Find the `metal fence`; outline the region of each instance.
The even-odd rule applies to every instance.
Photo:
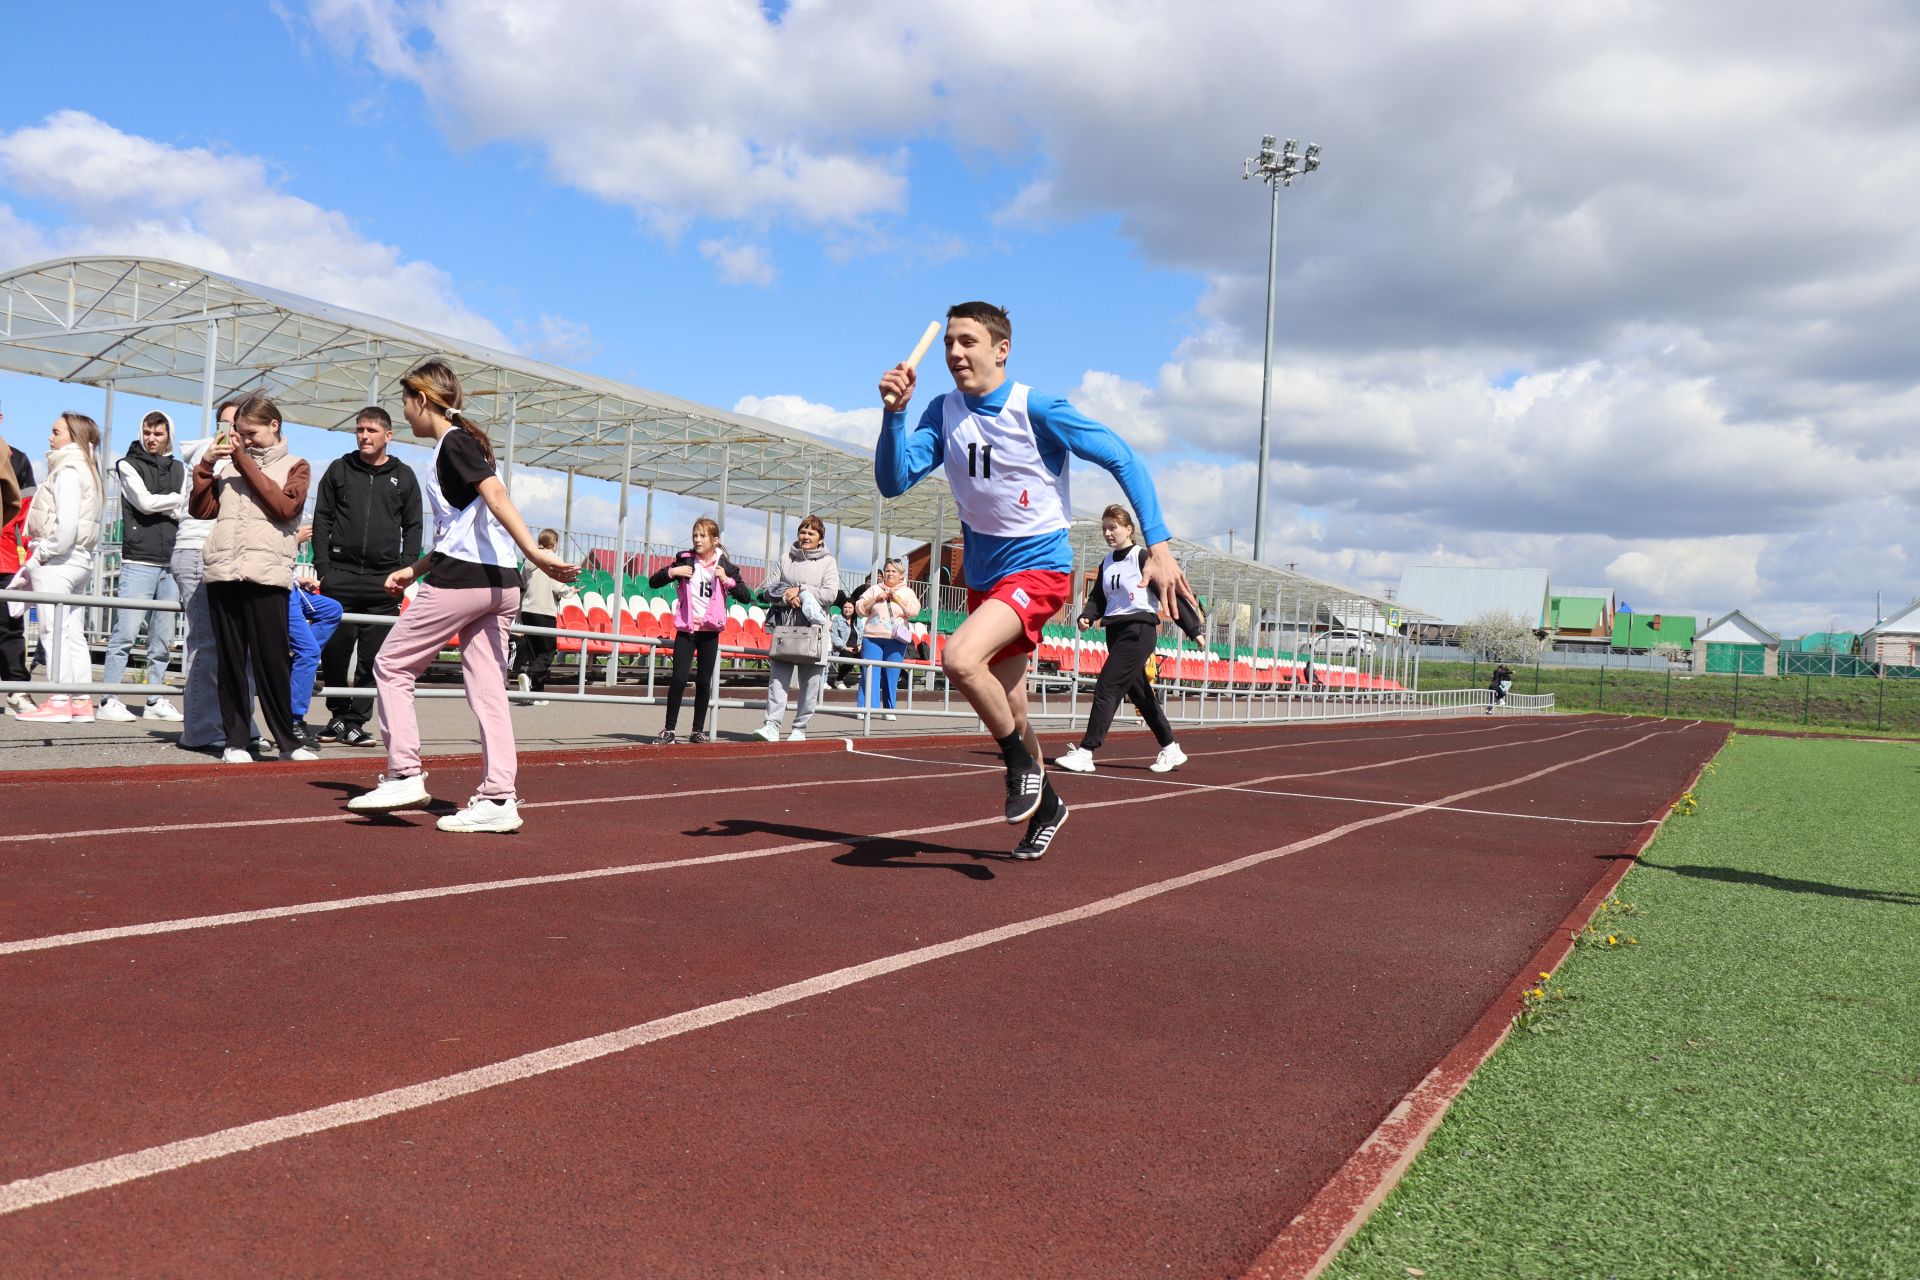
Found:
[[[1156,686],[1170,722],[1179,725],[1272,724],[1300,721],[1427,717],[1488,712],[1491,695],[1484,689],[1418,691],[1400,688],[1357,689],[1216,681],[1203,674],[1200,679],[1167,680]],[[623,636],[601,670],[607,687],[619,682],[621,656],[628,657],[629,676],[645,693],[589,692],[592,660],[585,643],[609,641],[608,632],[514,625],[508,629],[512,635],[534,634],[582,641],[570,693],[563,692],[564,681],[537,694],[508,689],[510,700],[661,705],[659,656],[671,653],[671,641]],[[976,720],[975,713],[936,666],[926,661],[879,661],[836,655],[830,662],[862,669],[894,668],[902,673],[895,708],[823,706],[816,712],[857,719],[864,735],[872,733],[874,719]],[[1030,666],[1027,687],[1030,719],[1043,724],[1078,722],[1095,677],[1072,669],[1044,673]],[[94,682],[62,684],[32,681],[0,682],[0,695],[18,692],[178,698],[178,686]],[[125,608],[181,613],[181,602],[0,590],[0,606],[14,600],[33,606],[59,604],[103,611]],[[723,698],[719,692],[725,662],[756,681],[769,656],[764,649],[723,645],[714,675],[713,706],[749,709],[764,706],[764,698]],[[1554,710],[1553,695],[1514,695],[1499,709],[1502,714],[1547,714]],[[314,697],[368,697],[372,689],[354,686],[329,686],[316,690]],[[346,613],[342,620],[381,626],[393,625],[393,616]],[[463,689],[420,687],[416,697],[464,697]]]

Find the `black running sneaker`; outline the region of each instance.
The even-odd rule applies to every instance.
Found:
[[[700,744],[704,744],[710,741],[708,734],[703,731],[696,730],[691,733],[688,738],[688,743],[696,745]]]
[[[1052,841],[1067,820],[1070,810],[1064,803],[1056,799],[1049,815],[1036,814],[1030,822],[1022,840],[1010,853],[1015,860],[1037,860],[1043,856]]]
[[[344,745],[359,748],[379,746],[378,741],[362,727],[355,725],[345,725],[338,734],[337,741]]]
[[[654,740],[654,745],[671,745],[676,742],[677,736],[674,730],[670,729],[664,729]]]
[[[332,742],[341,741],[346,728],[345,723],[337,717],[330,720],[316,735],[321,742]]]
[[[1045,789],[1045,779],[1042,767],[1037,762],[1021,766],[1008,765],[1006,776],[1007,797],[1004,818],[1009,825],[1032,818],[1041,805]]]

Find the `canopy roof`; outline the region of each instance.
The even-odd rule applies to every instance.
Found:
[[[422,359],[437,355],[449,361],[505,451],[507,466],[539,466],[797,518],[810,511],[829,521],[920,540],[959,536],[959,522],[945,480],[931,475],[907,494],[878,506],[870,452],[774,422],[698,404],[163,259],[79,256],[0,273],[0,368],[190,405],[258,389],[272,396],[292,422],[348,433],[361,406],[398,399],[398,379]],[[1397,607],[1378,597],[1178,540],[1174,547],[1195,586],[1225,602],[1279,604],[1279,617],[1389,613]],[[1075,552],[1089,566],[1103,551],[1097,520],[1074,520]]]

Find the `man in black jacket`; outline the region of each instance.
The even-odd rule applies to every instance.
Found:
[[[331,463],[316,488],[313,522],[314,565],[323,594],[340,603],[348,613],[399,615],[400,600],[385,592],[386,576],[418,559],[423,529],[420,486],[412,469],[386,453],[393,435],[390,414],[374,405],[360,411],[355,426],[356,449]],[[329,686],[371,687],[374,660],[390,627],[342,622],[322,651],[322,681]],[[352,746],[374,746],[375,740],[365,729],[372,710],[372,698],[327,698],[330,720],[318,737]],[[357,668],[350,682],[347,675],[357,646]]]

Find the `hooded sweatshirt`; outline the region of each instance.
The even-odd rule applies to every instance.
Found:
[[[192,471],[217,438],[209,436],[191,440],[179,441],[178,445],[182,459],[189,473],[186,483],[188,490],[188,503],[179,522],[175,546],[177,551],[201,551],[214,523],[213,519],[199,519],[192,516],[190,511],[191,503]]]
[[[121,490],[123,525],[122,559],[145,564],[167,565],[171,559],[188,496],[187,469],[171,450],[159,456],[149,452],[137,437],[115,467]],[[166,419],[170,447],[173,436],[173,423],[163,412]]]

